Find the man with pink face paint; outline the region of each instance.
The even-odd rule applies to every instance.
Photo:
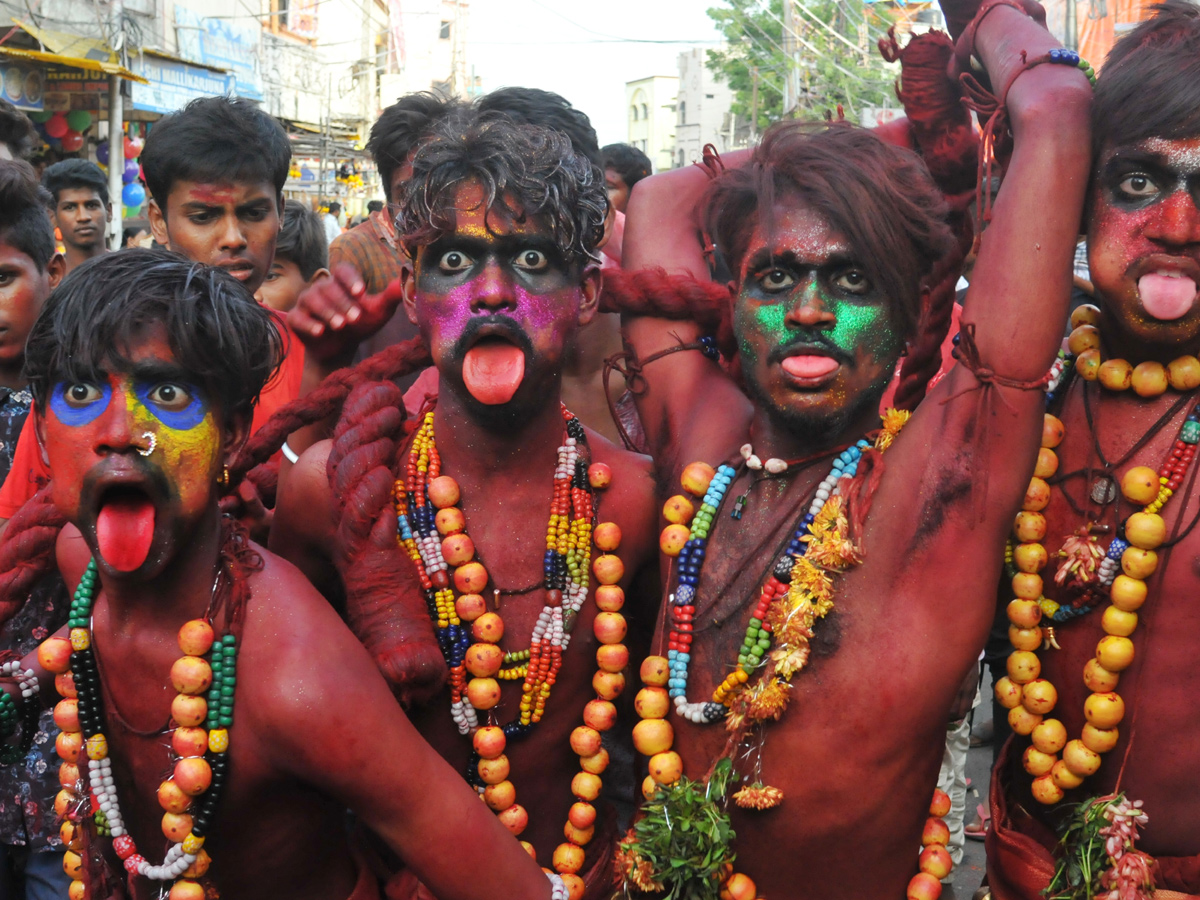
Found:
[[[397,227],[410,258],[402,275],[403,302],[439,375],[439,394],[404,435],[401,393],[388,379],[398,372],[368,360],[374,377],[349,394],[333,438],[305,451],[280,489],[270,546],[303,570],[336,603],[345,603],[349,621],[389,680],[422,735],[471,783],[542,865],[561,872],[574,899],[608,897],[616,818],[608,802],[596,801],[602,776],[611,796],[619,790],[608,756],[617,707],[626,661],[651,631],[655,516],[649,462],[584,428],[559,399],[565,353],[574,334],[595,316],[601,278],[595,252],[608,206],[601,174],[556,131],[514,124],[506,117],[476,112],[446,125],[416,152]],[[411,872],[400,872],[388,894],[405,899],[430,896]]]
[[[993,776],[988,852],[990,893],[997,900],[1035,900],[1054,881],[1055,891],[1072,886],[1057,832],[1073,819],[1069,806],[1122,792],[1141,822],[1119,819],[1139,840],[1118,839],[1091,884],[1097,896],[1121,887],[1121,896],[1145,897],[1149,877],[1158,899],[1200,896],[1200,803],[1191,787],[1200,757],[1200,718],[1194,711],[1200,676],[1193,661],[1200,632],[1195,606],[1200,583],[1200,532],[1195,530],[1200,503],[1195,480],[1196,402],[1200,378],[1200,185],[1200,7],[1172,0],[1115,45],[1096,84],[1093,111],[1093,170],[1085,225],[1096,304],[1076,311],[1070,345],[1075,358],[1074,376],[1053,392],[1057,471],[1048,475],[1049,501],[1042,511],[1021,514],[1039,528],[1016,538],[1024,549],[1040,545],[1048,554],[1042,577],[1041,630],[1054,636],[1038,653],[1037,694],[1057,693],[1053,709],[1040,708],[1033,732],[1008,742]],[[996,697],[1014,719],[1025,718],[1031,691],[1002,678]],[[1017,619],[1029,604],[1013,600],[1016,583],[1004,578],[999,599]],[[1021,681],[1021,654],[1013,653],[1008,668]],[[1147,540],[1144,520],[1163,530]],[[1014,622],[1016,641],[1025,634]]]

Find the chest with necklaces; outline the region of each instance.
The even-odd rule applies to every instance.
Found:
[[[1200,439],[1200,360],[1185,353],[1167,365],[1152,361],[1137,364],[1101,357],[1098,308],[1084,305],[1073,313],[1069,350],[1056,363],[1047,392],[1048,408],[1054,409],[1067,390],[1079,390],[1096,465],[1060,474],[1057,449],[1064,439],[1064,424],[1048,411],[1037,465],[1006,551],[1004,569],[1014,595],[1007,608],[1011,645],[1006,675],[996,681],[995,694],[1015,732],[1030,739],[1020,762],[1032,779],[1031,792],[1037,803],[1052,807],[1096,772],[1118,741],[1127,706],[1120,692],[1121,673],[1134,662],[1140,610],[1152,600],[1146,581],[1164,564],[1166,552],[1194,528],[1197,516],[1186,522],[1180,509],[1170,529],[1163,514],[1166,507],[1186,505],[1175,497],[1193,495],[1198,468],[1193,464]],[[1111,887],[1123,879],[1149,879],[1151,870],[1134,844],[1148,819],[1139,802],[1124,797],[1118,777],[1115,793],[1079,802],[1067,823],[1051,892]],[[1100,612],[1103,634],[1081,674],[1090,692],[1084,703],[1085,725],[1074,739],[1054,713],[1058,700],[1057,688],[1043,676],[1040,654],[1058,649],[1055,627],[1095,611]],[[1170,390],[1180,395],[1119,458],[1108,459],[1096,435],[1098,405],[1104,391],[1132,391],[1149,400]],[[1053,490],[1059,490],[1082,524],[1056,548],[1048,538],[1045,514]],[[1141,460],[1146,448],[1163,429],[1175,429],[1175,439],[1158,460]],[[1105,846],[1105,866],[1084,865],[1090,846]],[[1054,578],[1056,600],[1046,598],[1044,578]],[[1117,479],[1117,471],[1131,462],[1138,462]]]
[[[779,806],[784,792],[762,782],[761,751],[766,725],[781,718],[789,703],[792,680],[806,667],[818,624],[833,610],[838,577],[863,561],[849,522],[845,490],[853,488],[863,454],[886,450],[909,417],[907,413],[889,409],[874,445],[865,438],[835,454],[828,473],[816,488],[804,514],[777,554],[768,558],[767,572],[749,603],[745,634],[727,674],[707,699],[689,699],[688,691],[699,587],[706,558],[716,551],[708,541],[717,516],[741,517],[749,492],[725,507],[738,470],[732,465],[690,464],[681,475],[684,494],[669,499],[663,513],[669,523],[660,536],[660,550],[673,559],[666,655],[649,657],[641,667],[643,686],[634,704],[641,718],[633,733],[635,748],[650,759],[641,816],[622,843],[617,857],[627,890],[636,891],[688,890],[696,898],[755,898],[758,890],[751,877],[734,869],[733,834],[725,808],[727,788],[735,776],[748,783],[730,797],[742,809],[763,810]],[[918,870],[908,890],[938,891],[952,864],[946,847],[950,835],[943,818],[949,811],[949,797],[935,790],[924,832]],[[684,777],[682,761],[674,746],[670,712],[699,726],[724,724],[728,736],[723,750],[701,780]],[[774,474],[783,474],[790,466],[783,460],[761,460],[747,444],[737,465]]]

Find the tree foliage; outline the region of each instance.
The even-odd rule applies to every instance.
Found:
[[[818,118],[841,104],[848,117],[856,117],[863,107],[894,103],[895,68],[883,62],[875,42],[890,28],[894,17],[886,4],[865,4],[860,0],[811,0],[795,11],[792,41],[785,40],[784,3],[802,0],[724,0],[724,4],[707,10],[725,37],[726,46],[708,52],[707,67],[720,79],[726,82],[734,93],[733,113],[748,119],[757,107],[757,132],[782,118]],[[794,108],[785,110],[785,81],[790,73],[797,79],[797,96]]]

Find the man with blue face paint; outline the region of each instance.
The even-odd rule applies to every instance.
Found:
[[[277,365],[282,346],[268,311],[228,274],[155,251],[129,250],[85,263],[50,297],[30,336],[26,364],[37,407],[37,432],[55,476],[11,524],[0,550],[3,610],[11,612],[23,598],[17,586],[55,561],[75,595],[67,627],[21,664],[57,686],[59,781],[70,897],[199,900],[218,889],[225,898],[293,897],[379,900],[377,879],[343,825],[348,808],[445,898],[493,897],[494,886],[458,863],[454,842],[468,839],[475,859],[515,897],[563,897],[461,780],[413,729],[359,642],[297,570],[249,540],[243,527],[218,511],[221,498],[236,486],[228,473],[245,441],[256,396]],[[14,704],[39,702],[4,684]]]

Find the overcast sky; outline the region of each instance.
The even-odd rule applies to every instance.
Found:
[[[526,86],[556,91],[590,116],[602,144],[627,140],[624,82],[652,75],[676,75],[678,53],[693,46],[713,47],[720,36],[705,11],[720,0],[604,0],[598,3],[581,3],[576,0],[471,0],[467,56],[486,91],[505,86]]]

